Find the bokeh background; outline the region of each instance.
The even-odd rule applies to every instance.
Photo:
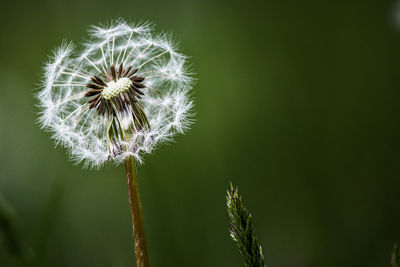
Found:
[[[255,227],[269,266],[301,267],[334,266],[389,266],[392,244],[400,239],[400,115],[400,10],[397,1],[322,1],[318,0],[300,1],[279,0],[247,1],[178,0],[164,1],[45,0],[41,1],[1,1],[0,118],[0,266],[25,266],[27,261],[34,259],[36,266],[135,266],[127,192],[123,166],[108,165],[99,171],[85,170],[69,161],[64,148],[54,146],[49,134],[38,129],[34,94],[39,84],[43,65],[51,51],[65,40],[79,41],[85,38],[88,26],[119,17],[129,20],[148,20],[156,23],[158,29],[172,32],[180,42],[181,51],[190,56],[198,80],[194,89],[196,123],[188,134],[176,138],[176,143],[162,146],[138,168],[148,241],[152,266],[243,266],[242,258],[228,235],[228,219],[225,206],[225,192],[230,182],[240,187],[246,205],[253,214]]]

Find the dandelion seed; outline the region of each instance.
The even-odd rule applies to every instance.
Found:
[[[37,94],[41,110],[40,121],[43,127],[51,131],[56,142],[68,148],[72,157],[79,162],[83,161],[86,166],[98,167],[107,161],[122,163],[127,157],[132,156],[138,161],[142,160],[143,154],[152,152],[158,144],[169,140],[177,133],[181,133],[188,129],[191,123],[191,109],[193,104],[189,97],[189,92],[192,86],[192,77],[188,74],[186,57],[177,52],[174,45],[167,36],[154,34],[149,24],[131,25],[123,21],[118,21],[110,27],[94,26],[90,31],[90,38],[77,53],[73,44],[63,45],[59,48],[46,66],[42,90]]]

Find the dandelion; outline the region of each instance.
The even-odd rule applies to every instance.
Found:
[[[83,162],[85,166],[98,168],[107,161],[125,164],[128,183],[137,257],[147,257],[144,240],[143,222],[137,184],[135,161],[141,162],[143,155],[152,152],[157,145],[163,142],[170,141],[175,134],[185,132],[191,124],[191,109],[193,104],[189,97],[192,79],[187,69],[187,58],[175,50],[175,45],[166,34],[154,34],[151,25],[147,23],[132,25],[120,20],[107,27],[101,26],[91,27],[89,39],[77,50],[73,44],[65,44],[55,51],[50,61],[45,67],[42,89],[37,95],[41,109],[40,120],[42,127],[53,133],[52,137],[56,143],[68,148],[71,157],[78,162]],[[146,259],[142,259],[138,266],[146,266]]]
[[[51,131],[56,142],[68,148],[72,157],[79,162],[83,161],[86,166],[98,167],[107,161],[121,163],[129,156],[134,156],[137,161],[142,161],[142,155],[150,152],[161,142],[170,140],[174,134],[184,132],[190,124],[189,116],[192,103],[187,96],[193,79],[188,75],[186,67],[186,57],[176,51],[174,45],[166,35],[153,35],[149,24],[130,25],[121,21],[111,27],[93,27],[90,33],[91,39],[84,43],[82,52],[77,55],[73,54],[75,46],[71,44],[61,46],[54,54],[53,59],[45,66],[45,76],[42,90],[38,95],[42,111],[40,119],[42,126]]]

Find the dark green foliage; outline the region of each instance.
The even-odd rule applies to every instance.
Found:
[[[256,237],[255,232],[253,228],[252,222],[252,218],[250,213],[243,204],[241,196],[239,195],[238,188],[234,189],[231,183],[230,188],[227,192],[227,208],[230,219],[230,235],[233,240],[237,245],[239,249],[245,260],[245,267],[262,267],[266,266],[264,260],[262,249]]]
[[[6,204],[4,200],[0,194],[0,245],[4,245],[5,249],[3,252],[11,256],[15,261],[13,266],[31,266],[31,258],[32,256],[26,245],[23,242],[20,235],[19,235],[13,215],[10,209]]]
[[[394,244],[394,246],[392,254],[392,267],[400,267],[400,250],[398,244]]]
[[[17,255],[17,256],[21,254],[22,250],[21,245],[19,241],[13,220],[12,220],[10,212],[4,203],[1,197],[0,198],[0,237],[5,246],[8,250],[10,254]]]

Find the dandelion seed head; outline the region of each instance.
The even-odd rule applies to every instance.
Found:
[[[159,143],[171,141],[176,133],[184,133],[191,124],[193,102],[189,98],[193,78],[188,70],[186,57],[178,52],[175,45],[166,34],[155,34],[150,23],[132,24],[119,20],[108,25],[94,26],[89,30],[89,38],[81,45],[82,49],[76,49],[73,44],[63,44],[53,54],[44,68],[44,75],[41,90],[37,95],[39,101],[40,113],[39,121],[42,127],[52,132],[52,137],[57,144],[67,147],[71,158],[78,162],[83,162],[85,166],[98,167],[107,161],[122,163],[127,156],[133,156],[141,163],[143,154],[151,153]]]

